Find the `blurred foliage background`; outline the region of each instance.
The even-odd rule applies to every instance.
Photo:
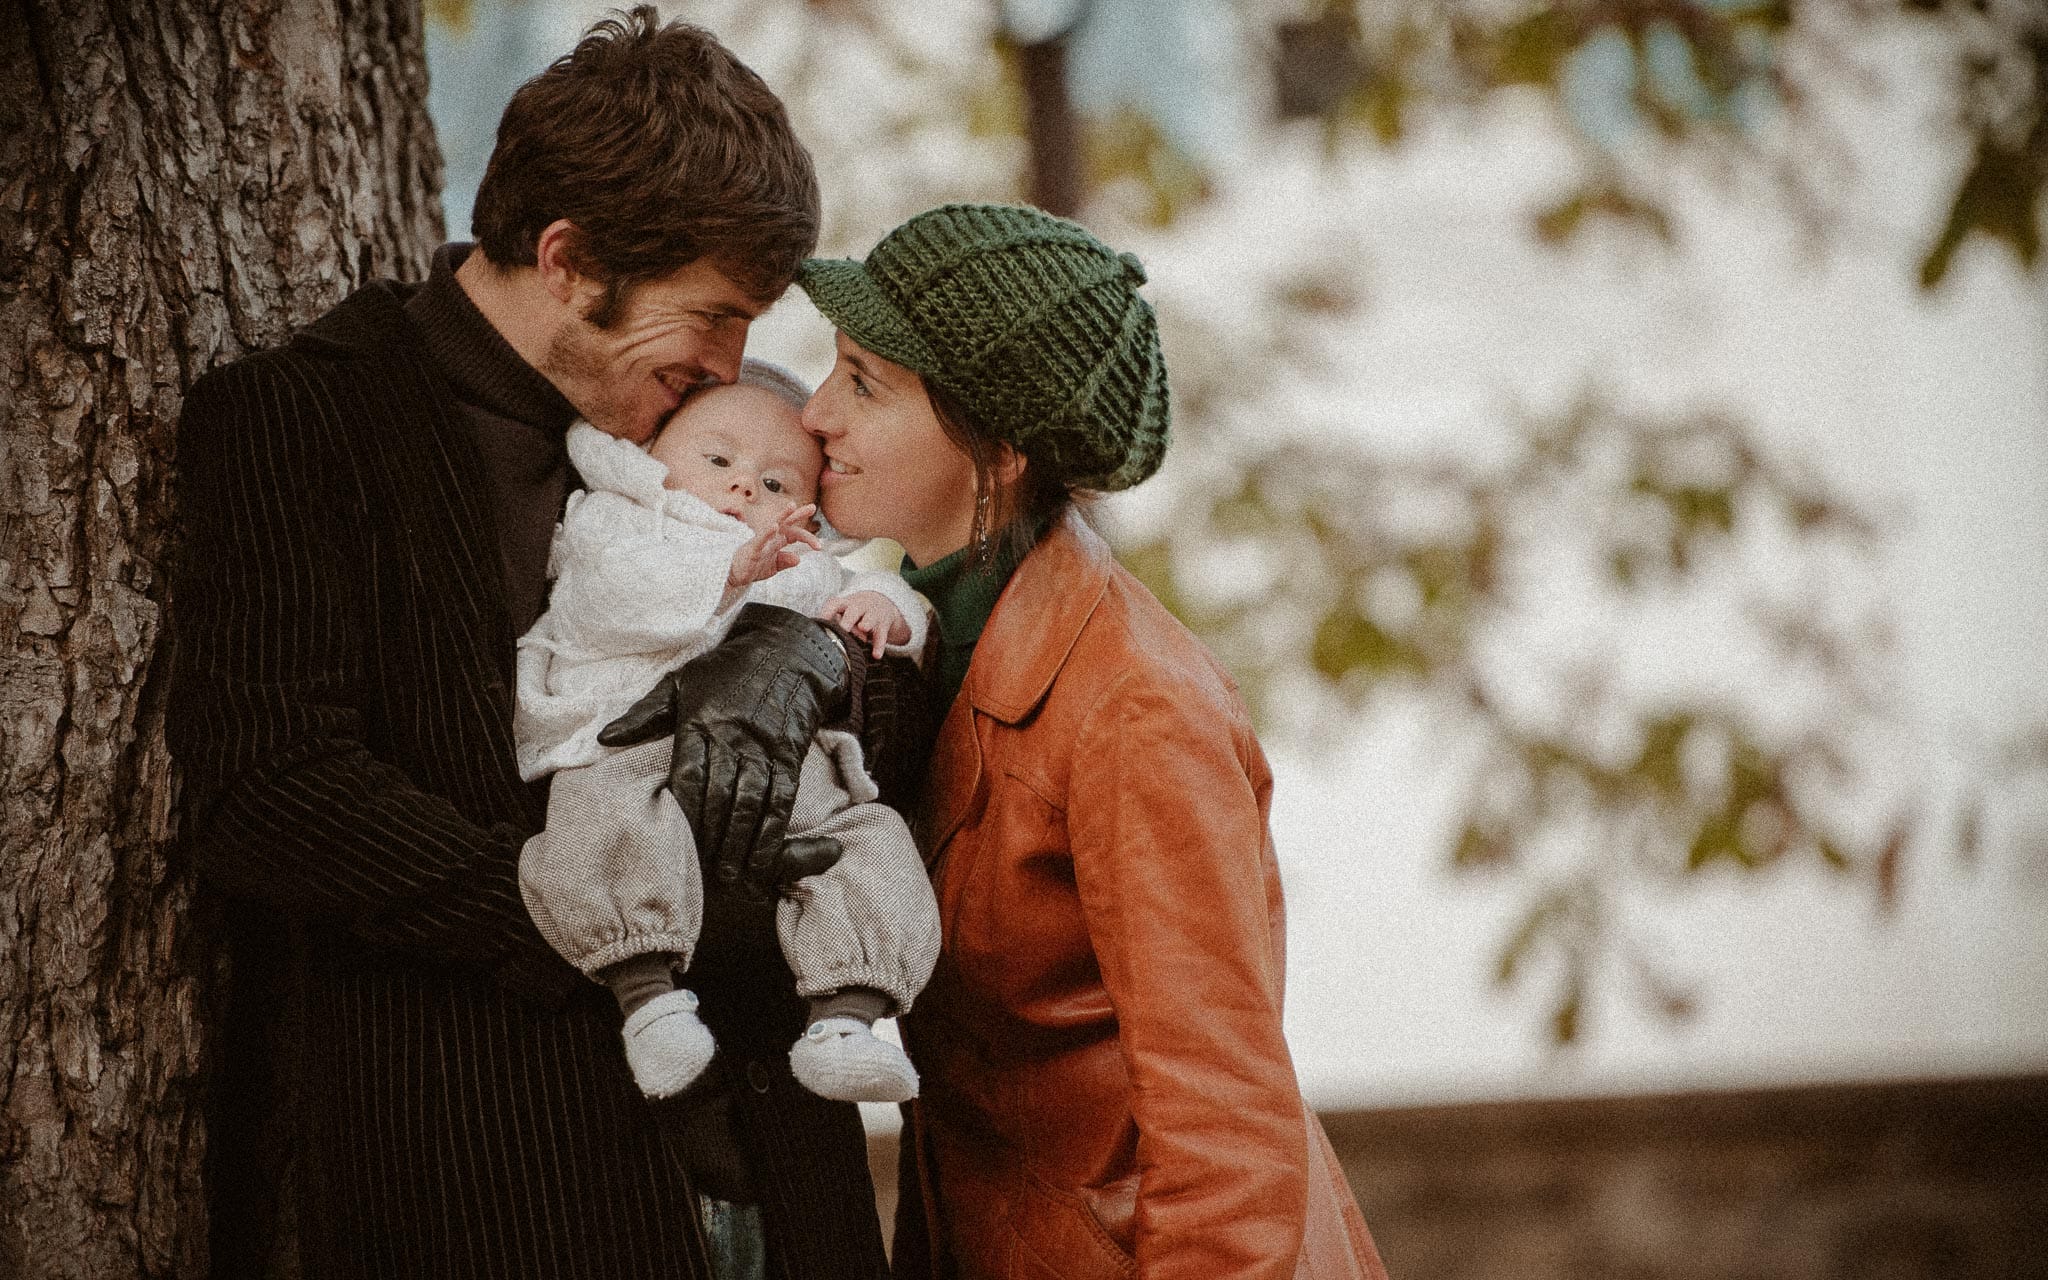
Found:
[[[1537,1001],[1557,1042],[1583,1036],[1593,985],[1614,982],[1678,1019],[1697,997],[1630,928],[1631,894],[1679,890],[1708,868],[1758,873],[1806,860],[1891,903],[1905,857],[1974,856],[1999,794],[2048,770],[2048,731],[1995,744],[1960,794],[1930,795],[1900,706],[1884,604],[1867,585],[1889,529],[1732,412],[1658,408],[1596,383],[1564,404],[1507,413],[1493,448],[1417,454],[1328,429],[1328,413],[1274,387],[1316,385],[1373,298],[1364,259],[1340,220],[1306,253],[1271,252],[1205,294],[1155,287],[1174,377],[1176,451],[1143,513],[1103,515],[1126,563],[1219,652],[1274,732],[1313,745],[1388,695],[1421,699],[1461,797],[1443,860],[1462,873],[1516,883],[1525,905],[1499,944],[1494,980]],[[2035,0],[1314,0],[737,0],[664,6],[719,32],[782,92],[818,159],[829,214],[824,252],[859,253],[901,218],[944,199],[1027,199],[1143,245],[1200,216],[1222,156],[1312,128],[1326,163],[1510,103],[1569,156],[1531,196],[1527,233],[1537,243],[1675,248],[1685,233],[1673,192],[1700,182],[1767,207],[1824,256],[1852,209],[1849,163],[1827,106],[1885,90],[1873,49],[1903,29],[1957,153],[1942,215],[1915,235],[1918,288],[1941,291],[1962,245],[1988,240],[2037,270],[2048,160],[2048,7]],[[504,90],[533,70],[528,0],[431,0],[430,14]],[[1630,671],[1628,634],[1655,648],[1661,620],[1680,619],[1710,680],[1645,682]],[[453,190],[481,167],[502,93],[463,116],[459,101],[437,106]],[[1542,661],[1524,637],[1560,584],[1598,607]]]

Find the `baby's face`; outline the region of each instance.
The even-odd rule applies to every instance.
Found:
[[[776,393],[754,386],[728,385],[696,391],[668,421],[648,450],[668,468],[666,487],[687,491],[725,514],[738,517],[757,533],[770,528],[792,507],[816,501],[822,446],[802,427],[798,410]]]

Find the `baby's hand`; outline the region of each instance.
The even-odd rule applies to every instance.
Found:
[[[774,526],[757,534],[739,547],[733,558],[729,576],[729,587],[739,589],[771,577],[779,570],[795,566],[800,558],[799,545],[822,550],[822,543],[808,523],[816,509],[816,504],[804,504],[786,511]]]
[[[828,601],[820,616],[827,621],[835,621],[849,632],[872,643],[872,656],[877,659],[883,656],[886,644],[905,644],[911,639],[910,627],[902,612],[887,596],[875,591],[859,591]]]

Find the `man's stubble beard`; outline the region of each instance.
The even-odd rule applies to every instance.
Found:
[[[586,319],[568,318],[550,339],[539,371],[550,380],[586,421],[607,434],[631,436],[630,404],[621,403],[609,365],[592,336],[597,332]]]

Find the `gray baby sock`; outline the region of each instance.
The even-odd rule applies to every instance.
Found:
[[[833,1017],[850,1018],[868,1026],[892,1013],[894,1002],[881,991],[868,987],[852,986],[839,989],[809,1001],[809,1022],[814,1023]]]
[[[672,970],[672,955],[657,952],[638,955],[605,967],[596,976],[610,988],[624,1013],[630,1015],[657,996],[675,989],[677,985]]]

